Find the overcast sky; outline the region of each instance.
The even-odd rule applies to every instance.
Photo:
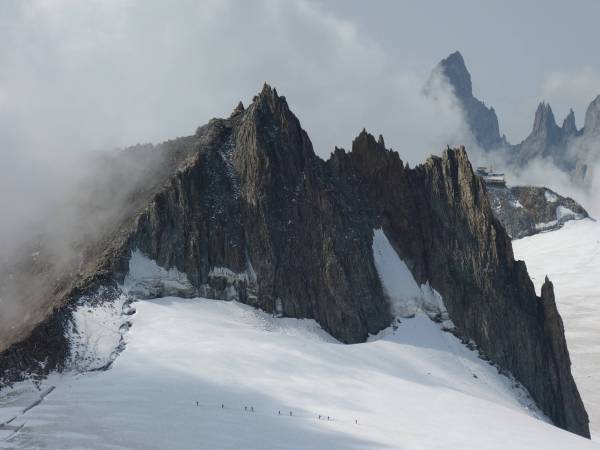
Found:
[[[420,90],[432,67],[450,52],[460,49],[472,74],[475,94],[498,111],[501,129],[513,144],[523,139],[531,128],[536,104],[543,98],[551,103],[560,122],[570,106],[575,109],[578,126],[582,126],[585,107],[600,90],[600,60],[596,54],[600,1],[525,1],[387,1],[367,2],[356,0],[308,1],[197,1],[112,0],[100,1],[47,0],[3,0],[0,4],[0,151],[6,161],[26,152],[44,160],[62,150],[100,148],[152,141],[188,134],[211,117],[228,115],[240,98],[247,104],[265,80],[274,85],[287,99],[309,133],[319,154],[327,156],[334,145],[347,147],[363,126],[386,137],[386,142],[412,162],[461,140],[464,130],[451,99],[443,98],[434,105],[423,100]]]

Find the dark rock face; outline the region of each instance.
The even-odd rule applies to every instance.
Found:
[[[560,228],[569,220],[577,220],[589,217],[587,211],[573,199],[563,197],[547,188],[530,186],[501,187],[487,186],[487,191],[491,206],[494,214],[502,224],[509,235],[514,239]]]
[[[435,70],[439,70],[446,77],[453,88],[456,96],[465,112],[466,120],[479,145],[486,150],[494,149],[506,145],[505,139],[500,136],[498,119],[493,108],[489,108],[481,101],[473,96],[471,77],[467,69],[462,55],[458,51],[453,53],[439,63]]]
[[[514,261],[510,239],[492,212],[484,183],[473,172],[464,149],[449,150],[412,170],[405,166],[397,153],[385,148],[384,142],[363,131],[354,141],[351,153],[337,148],[327,163],[317,157],[297,118],[290,112],[285,98],[267,85],[246,109],[239,105],[229,119],[214,119],[185,142],[194,146],[193,152],[171,150],[186,157],[175,157],[177,170],[167,171],[161,189],[145,191],[136,201],[141,207],[114,230],[113,236],[94,247],[78,276],[66,284],[48,321],[59,326],[76,296],[103,285],[123,282],[132,251],[139,250],[165,268],[175,268],[187,275],[196,294],[225,299],[236,299],[279,315],[314,318],[331,334],[345,343],[360,342],[390,324],[393,318],[373,261],[373,228],[381,228],[420,284],[427,282],[442,295],[459,337],[476,342],[481,352],[501,369],[510,372],[526,387],[543,411],[560,427],[588,437],[587,416],[573,380],[564,335],[551,290],[538,299],[523,262]],[[7,375],[11,363],[5,358],[0,368]],[[34,331],[31,345],[35,345],[41,324]],[[60,362],[62,352],[54,356]]]

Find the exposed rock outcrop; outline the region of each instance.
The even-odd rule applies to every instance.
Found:
[[[196,293],[222,299],[235,299],[277,314],[313,318],[338,339],[347,343],[361,342],[391,323],[391,312],[373,261],[373,230],[380,227],[420,284],[427,282],[442,295],[458,335],[477,344],[481,352],[501,369],[510,372],[527,388],[538,405],[560,427],[588,437],[587,416],[571,374],[569,356],[553,297],[547,288],[541,299],[537,297],[523,262],[514,261],[510,239],[492,212],[483,181],[473,173],[464,148],[445,151],[442,157],[432,157],[412,170],[404,165],[398,154],[385,148],[384,142],[363,131],[354,141],[351,153],[337,148],[327,163],[315,155],[309,138],[281,95],[267,85],[246,109],[239,105],[229,119],[214,119],[184,142],[195,150],[177,152],[177,141],[168,149],[178,155],[174,169],[161,172],[155,188],[143,191],[136,198],[137,212],[124,219],[114,231],[90,250],[78,274],[64,283],[60,295],[54,298],[55,311],[45,322],[64,326],[70,304],[80,295],[103,285],[117,286],[125,280],[132,251],[138,250],[165,268],[174,268],[186,274]],[[12,346],[20,351],[21,368],[27,365],[27,350],[35,345],[41,325],[36,328],[27,346]],[[0,367],[7,375],[12,363],[6,357]]]
[[[589,217],[587,211],[573,199],[562,196],[547,188],[531,186],[500,187],[492,186],[487,186],[487,191],[494,214],[502,224],[509,235],[514,239],[520,238],[542,232],[560,229],[568,220],[579,220]]]

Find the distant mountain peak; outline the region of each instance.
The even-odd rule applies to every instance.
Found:
[[[438,65],[443,75],[445,75],[454,89],[458,98],[468,97],[472,97],[472,85],[471,76],[467,68],[463,57],[459,51],[456,51],[441,61]]]
[[[557,125],[553,111],[549,103],[543,101],[538,104],[531,133],[525,140],[515,147],[516,155],[516,160],[519,165],[523,165],[537,157],[549,158],[559,167],[565,166],[569,163],[565,160],[565,143],[572,133],[574,136],[577,132],[575,125],[574,115],[571,111],[564,121],[562,128]]]
[[[463,56],[459,51],[455,51],[438,63],[432,74],[439,73],[445,77],[452,88],[465,114],[466,121],[478,144],[486,150],[501,147],[507,144],[500,134],[498,120],[494,108],[489,108],[480,100],[473,96],[471,76],[466,66]]]
[[[558,129],[552,109],[549,103],[543,101],[540,102],[536,111],[535,116],[532,134],[537,134],[551,132],[555,131],[555,129]]]

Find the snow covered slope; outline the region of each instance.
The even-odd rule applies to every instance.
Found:
[[[197,299],[167,298],[136,303],[126,350],[117,358],[111,370],[80,375],[52,376],[46,383],[57,388],[39,404],[11,422],[23,428],[8,441],[0,441],[3,448],[34,448],[239,449],[357,449],[394,448],[418,449],[447,448],[499,449],[514,448],[540,449],[598,448],[591,442],[532,417],[509,381],[423,314],[401,321],[396,330],[388,329],[364,344],[344,345],[332,339],[312,320],[278,319],[239,303]]]
[[[566,337],[571,357],[573,374],[590,418],[590,428],[593,436],[600,439],[600,223],[587,219],[568,223],[560,230],[524,238],[513,242],[515,257],[524,260],[538,292],[546,274],[553,281],[558,309],[563,319]]]

